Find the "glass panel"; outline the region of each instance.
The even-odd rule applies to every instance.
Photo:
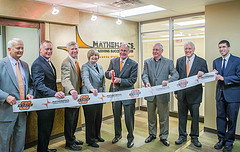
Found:
[[[39,38],[38,29],[34,28],[15,27],[13,27],[15,26],[6,26],[6,47],[8,42],[8,41],[12,39],[13,38],[21,38],[19,39],[23,40],[24,46],[24,53],[22,57],[20,58],[24,61],[28,63],[29,67],[31,67],[31,65],[35,59],[39,56]]]
[[[197,26],[205,26],[205,17],[204,15],[200,15],[198,16],[194,16],[185,18],[175,19],[174,22],[174,29],[183,28],[185,28]]]
[[[141,29],[143,30],[141,31],[142,33],[145,32],[155,31],[164,30],[169,30],[169,20],[165,20],[167,21],[163,21],[148,23],[142,24]]]

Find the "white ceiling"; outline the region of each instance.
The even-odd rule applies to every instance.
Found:
[[[134,21],[138,21],[136,22],[162,18],[187,14],[195,13],[200,12],[204,12],[205,10],[205,6],[207,5],[219,3],[224,2],[233,1],[231,0],[34,0],[32,1],[36,1],[52,4],[68,7],[79,9],[79,11],[92,13],[93,12],[97,12],[97,14],[108,16],[111,16],[110,13],[119,12],[127,9],[134,8],[151,4],[154,5],[167,9],[166,11],[157,12],[153,13],[135,16],[125,18],[123,19]],[[133,4],[131,3],[125,3],[124,5],[123,1],[133,2]],[[115,17],[117,16],[112,16]]]

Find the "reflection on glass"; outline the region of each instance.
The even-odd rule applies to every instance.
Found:
[[[165,30],[169,30],[169,20],[165,20],[167,21],[161,21],[149,23],[146,23],[141,26],[142,31],[140,32],[144,33],[143,32],[158,31]]]

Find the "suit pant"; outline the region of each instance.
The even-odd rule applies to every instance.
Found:
[[[66,141],[66,145],[70,145],[74,144],[74,142],[76,139],[74,134],[75,134],[76,129],[78,121],[79,113],[79,108],[65,108],[65,121],[64,130],[64,134]]]
[[[50,109],[52,110],[47,110],[37,111],[38,119],[38,139],[37,152],[47,152],[48,147],[51,133],[52,131],[53,125],[55,114],[55,109]]]
[[[12,121],[0,121],[0,151],[3,152],[8,152],[9,150],[9,144],[11,136],[12,136],[11,147],[11,152],[23,152],[24,150],[25,139],[26,129],[26,118],[27,116],[25,112],[21,112],[23,113],[18,113],[16,120]]]
[[[120,137],[122,134],[122,127],[121,123],[122,111],[122,104],[123,106],[124,108],[124,114],[125,122],[128,133],[127,137],[128,141],[128,142],[132,142],[134,139],[133,130],[134,132],[134,123],[135,107],[135,103],[133,104],[124,105],[122,103],[122,101],[117,101],[112,103],[113,109],[114,121],[115,137]]]
[[[182,136],[187,137],[188,133],[187,135],[186,129],[188,116],[188,111],[189,109],[192,119],[191,126],[191,130],[190,134],[191,138],[198,138],[199,136],[199,109],[200,103],[193,104],[189,104],[186,99],[182,101],[178,101],[178,107],[179,125],[179,136]]]
[[[91,144],[95,142],[95,139],[97,139],[101,137],[100,131],[101,129],[102,118],[102,114],[103,104],[95,104],[93,105],[89,105],[83,106],[85,119],[86,131],[86,142],[87,144]]]
[[[169,130],[169,109],[168,102],[159,102],[155,96],[153,101],[147,101],[148,119],[148,126],[149,134],[152,135],[156,136],[157,134],[157,115],[158,113],[159,121],[160,133],[159,135],[160,139],[166,139],[168,138]]]
[[[239,107],[240,103],[233,103],[227,102],[222,93],[220,100],[216,102],[217,110],[217,119],[216,117],[217,125],[217,129],[218,139],[226,142],[225,145],[230,146],[228,145],[232,145],[235,139],[235,135],[237,120],[239,109]],[[229,129],[228,130],[228,131],[225,130]]]

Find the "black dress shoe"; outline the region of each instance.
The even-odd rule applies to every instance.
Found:
[[[77,145],[83,145],[83,141],[77,140],[76,140],[73,142]]]
[[[202,145],[198,140],[198,138],[192,138],[191,141],[196,147],[201,147]]]
[[[176,143],[174,144],[179,145],[186,141],[186,137],[181,136],[178,138],[179,139],[174,142]]]
[[[134,142],[132,141],[133,142],[128,142],[127,145],[128,148],[132,148],[134,146]]]
[[[120,137],[114,137],[114,139],[112,141],[113,144],[117,143],[122,137],[123,136],[118,136]]]
[[[160,140],[165,146],[169,146],[170,144],[168,140],[166,139],[160,139]]]
[[[145,143],[149,143],[150,142],[154,139],[156,139],[156,136],[152,135],[150,135],[146,138]]]
[[[105,140],[103,138],[99,137],[97,139],[98,142],[104,142]]]
[[[83,148],[82,147],[77,145],[74,143],[75,144],[68,145],[67,144],[65,148],[73,151],[79,151]]]
[[[87,145],[90,146],[91,146],[95,148],[99,148],[99,145],[98,144],[94,142],[95,143],[89,144]]]
[[[56,149],[47,149],[47,152],[56,152],[58,150]]]
[[[219,142],[214,145],[214,148],[218,150],[219,150],[223,148],[224,144],[223,140],[219,140]]]
[[[223,151],[224,152],[232,152],[233,146],[234,145],[230,145],[228,146],[224,146]]]

